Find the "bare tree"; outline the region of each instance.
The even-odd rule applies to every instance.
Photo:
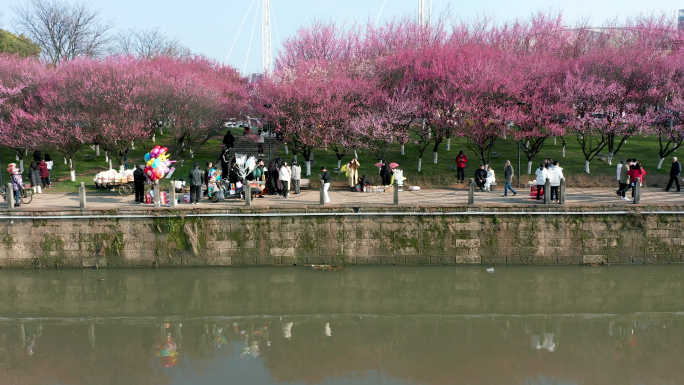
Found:
[[[27,4],[14,9],[17,16],[15,22],[19,30],[40,46],[45,60],[55,65],[62,61],[72,59],[79,56],[98,56],[104,52],[111,39],[108,34],[114,22],[102,20],[98,11],[92,10],[88,4],[84,3],[71,4],[58,0],[28,0]]]
[[[177,38],[170,38],[159,31],[159,28],[151,28],[149,29],[129,29],[128,31],[119,33],[114,39],[113,46],[110,52],[117,54],[133,55],[139,57],[147,59],[159,56],[164,56],[181,57],[190,55],[190,50],[179,42]]]

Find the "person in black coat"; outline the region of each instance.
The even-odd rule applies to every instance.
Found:
[[[391,177],[393,173],[388,164],[384,161],[382,161],[382,164],[380,172],[380,176],[382,180],[382,184],[383,186],[387,186],[391,185]]]
[[[268,172],[267,179],[268,182],[267,187],[270,195],[276,195],[278,182],[279,174],[274,162],[272,160],[269,164],[267,171]]]
[[[483,192],[485,184],[487,176],[487,172],[485,168],[485,165],[481,165],[475,172],[475,180],[479,190],[480,188]]]
[[[140,165],[136,165],[133,173],[134,181],[135,203],[138,204],[144,203],[144,185],[147,179],[142,167]]]
[[[235,138],[230,130],[229,130],[223,139],[223,143],[226,147],[226,148],[230,150],[233,146],[235,141]]]
[[[667,186],[664,191],[668,191],[671,187],[673,182],[675,182],[677,188],[677,192],[681,191],[680,190],[680,185],[679,178],[681,171],[681,166],[679,162],[678,161],[677,157],[673,157],[673,160],[670,172],[670,178],[668,182]]]
[[[221,173],[222,178],[227,178],[225,177],[229,175],[230,157],[230,151],[228,148],[224,148],[221,153],[220,157]]]

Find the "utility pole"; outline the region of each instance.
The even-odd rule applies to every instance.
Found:
[[[430,25],[431,23],[432,0],[419,0],[419,24],[424,27]]]
[[[271,35],[270,12],[270,0],[263,0],[262,15],[262,48],[263,66],[263,70],[264,74],[270,72],[271,68]]]

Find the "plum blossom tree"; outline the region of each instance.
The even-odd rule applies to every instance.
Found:
[[[158,57],[145,64],[155,73],[157,84],[148,96],[154,110],[152,118],[149,122],[149,127],[164,126],[169,128],[175,140],[170,152],[175,159],[185,160],[191,148],[195,150],[203,145],[213,136],[223,129],[224,123],[231,117],[240,116],[246,107],[248,95],[246,81],[234,68],[222,65],[203,58],[178,58]]]

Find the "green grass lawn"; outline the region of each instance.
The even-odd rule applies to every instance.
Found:
[[[630,138],[613,160],[613,165],[608,165],[596,159],[591,162],[591,175],[588,179],[584,171],[584,158],[579,145],[573,136],[567,136],[566,158],[562,158],[562,146],[559,139],[554,146],[552,138],[548,139],[542,151],[533,162],[533,171],[546,156],[559,161],[569,182],[584,183],[588,180],[599,180],[604,184],[612,185],[617,163],[626,158],[637,157],[653,178],[660,180],[668,175],[671,159],[666,159],[661,170],[655,170],[659,160],[657,136]],[[431,146],[425,151],[421,172],[417,173],[418,159],[418,151],[411,145],[405,146],[405,155],[400,155],[399,146],[393,146],[387,151],[386,160],[390,162],[397,162],[403,170],[408,185],[431,186],[455,186],[455,171],[450,171],[449,166],[455,165],[454,159],[460,149],[465,152],[469,160],[466,177],[471,178],[479,165],[476,154],[467,150],[464,139],[452,137],[451,150],[446,152],[446,140],[440,145],[437,164],[433,164],[433,155]],[[85,145],[76,158],[77,181],[70,182],[69,172],[60,155],[49,149],[41,149],[44,155],[48,151],[55,162],[52,174],[53,186],[48,192],[76,192],[80,182],[84,182],[90,192],[108,193],[94,188],[93,178],[96,173],[107,170],[108,166],[103,153],[96,160],[84,160],[85,155],[95,155],[95,151]],[[198,162],[203,168],[207,161],[217,161],[225,131],[211,139],[202,147],[197,149],[193,159],[186,159],[185,164],[174,172],[173,178],[186,178],[194,162]],[[497,179],[502,179],[504,161],[510,159],[517,173],[517,143],[513,140],[499,140],[494,144],[493,152],[500,153],[501,157],[492,157],[491,164],[497,175]],[[373,165],[378,162],[373,155],[359,149],[360,175],[367,174],[374,183],[379,183],[378,169]],[[312,182],[320,172],[320,165],[326,165],[331,172],[337,165],[337,158],[332,151],[316,150],[313,155],[317,165],[312,167]],[[8,183],[7,163],[15,162],[14,151],[4,148],[1,150],[2,160],[3,183]],[[129,168],[138,163],[142,164],[144,155],[150,148],[137,147],[129,154]],[[534,175],[526,176],[527,160],[521,152],[521,161],[522,183],[534,179]],[[169,146],[171,138],[168,134],[162,135],[156,134],[156,144]],[[278,155],[288,162],[292,161],[292,153],[285,155],[282,145],[277,151]],[[344,175],[332,175],[336,185],[342,186],[346,180]],[[32,159],[32,151],[25,158],[25,169],[27,170]],[[242,135],[242,128],[231,128],[237,139]],[[353,152],[349,152],[343,160],[342,165],[351,159]],[[298,158],[304,173],[305,167],[301,154]],[[24,182],[29,184],[28,171],[24,172]],[[162,187],[169,181],[163,180]]]

